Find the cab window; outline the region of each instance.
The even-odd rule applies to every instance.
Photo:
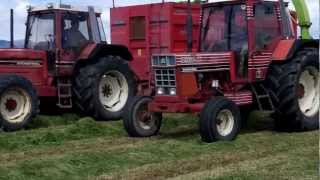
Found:
[[[264,2],[262,3],[256,4],[254,8],[255,24],[255,49],[257,50],[266,49],[266,50],[270,49],[272,50],[274,46],[274,44],[278,42],[281,38],[280,26],[277,18],[277,14],[275,8],[276,8],[275,3],[271,2]]]
[[[78,51],[78,50],[90,40],[88,25],[88,13],[79,13],[75,14],[71,13],[65,13],[67,14],[63,15],[62,21],[63,27],[62,41],[62,45],[64,49],[70,49]]]
[[[26,48],[34,49],[39,50],[51,50],[55,48],[54,24],[54,14],[36,14],[30,16],[28,22],[27,26],[26,39]]]
[[[103,25],[101,17],[99,17],[97,18],[99,30],[100,36],[100,40],[103,42],[107,42],[106,37],[106,36]]]
[[[206,8],[203,12],[202,30],[201,39],[202,37],[201,51],[206,52],[212,52],[235,51],[239,54],[243,49],[247,49],[248,37],[246,16],[245,7],[246,6],[238,4],[240,5],[231,5],[211,7]]]

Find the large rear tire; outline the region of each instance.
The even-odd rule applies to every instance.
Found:
[[[319,53],[317,48],[308,48],[300,51],[293,59],[282,65],[275,64],[271,66],[268,75],[266,82],[267,86],[271,91],[276,110],[272,116],[275,120],[275,125],[278,130],[285,131],[295,131],[314,130],[319,128],[319,109],[320,105],[319,88],[320,81],[319,80]]]
[[[148,137],[156,135],[159,131],[162,123],[162,114],[160,113],[154,113],[149,111],[148,108],[148,104],[153,100],[149,97],[135,97],[131,99],[125,114],[124,116],[124,120],[123,121],[125,129],[129,135],[129,136],[134,137]]]
[[[200,129],[200,134],[203,141],[209,143],[220,140],[225,141],[230,141],[235,139],[238,134],[240,130],[241,124],[241,116],[239,108],[237,107],[235,103],[223,97],[215,97],[210,100],[205,106],[201,112],[200,117],[199,125]]]
[[[39,112],[39,102],[37,94],[31,83],[26,79],[22,77],[14,75],[5,75],[0,77],[0,119],[2,127],[4,131],[16,131],[25,128],[28,124]]]
[[[110,56],[103,58],[99,59],[96,63],[87,65],[78,70],[74,81],[73,90],[77,106],[84,112],[89,115],[91,115],[98,120],[117,120],[121,118],[124,110],[128,103],[128,99],[136,94],[136,86],[135,77],[127,62],[119,57]]]

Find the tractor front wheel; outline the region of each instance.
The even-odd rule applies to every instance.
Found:
[[[200,115],[200,121],[199,125],[200,129],[200,134],[203,141],[209,143],[220,140],[226,141],[230,141],[235,139],[240,130],[241,124],[241,116],[240,111],[236,104],[229,100],[223,97],[217,97],[210,100],[205,106],[202,111]]]
[[[110,56],[105,58],[101,58],[99,61],[94,64],[90,64],[85,66],[81,68],[75,76],[73,91],[76,99],[76,103],[80,109],[90,115],[92,115],[99,120],[116,120],[120,119],[130,97],[134,96],[136,93],[136,88],[135,77],[127,62],[119,57]]]
[[[5,76],[0,76],[0,117],[1,123],[3,130],[8,131],[14,131],[19,130],[25,128],[30,121],[39,113],[39,102],[38,97],[35,90],[30,82],[24,78],[14,75],[7,75]]]
[[[124,116],[124,121],[123,119],[124,126],[128,134],[132,137],[149,137],[155,135],[159,132],[162,122],[162,114],[160,113],[154,113],[149,111],[148,108],[148,104],[153,100],[149,97],[135,97],[130,100],[130,104],[128,106],[127,111]]]

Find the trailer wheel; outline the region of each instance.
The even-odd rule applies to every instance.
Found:
[[[101,58],[97,63],[93,64],[87,65],[81,68],[75,76],[73,90],[75,97],[77,106],[83,111],[90,115],[93,115],[95,118],[103,120],[117,120],[121,118],[123,111],[127,104],[129,98],[136,94],[136,86],[135,77],[127,62],[119,57],[109,56],[105,58]]]
[[[148,103],[152,101],[153,100],[149,97],[135,97],[130,100],[130,103],[124,116],[124,121],[123,119],[124,126],[129,136],[134,137],[149,137],[155,135],[159,132],[162,122],[162,114],[160,113],[153,113],[148,111]]]
[[[28,123],[39,113],[39,102],[37,94],[31,83],[27,80],[25,78],[14,75],[6,75],[4,76],[0,76],[0,117],[1,123],[3,130],[8,131],[14,131],[19,130],[25,128]]]
[[[239,109],[233,102],[223,97],[217,97],[210,100],[205,106],[202,111],[200,115],[199,128],[200,126],[200,134],[203,141],[210,143],[218,140],[229,141],[235,139],[240,130],[241,122],[241,117]]]
[[[314,130],[319,128],[319,114],[320,102],[319,90],[320,86],[319,73],[319,53],[317,48],[309,48],[300,51],[293,59],[282,65],[278,65],[276,64],[272,66],[269,72],[267,80],[269,87],[275,95],[274,102],[275,102],[276,110],[273,116],[277,130],[292,131]]]

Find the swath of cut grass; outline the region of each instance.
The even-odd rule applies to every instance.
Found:
[[[264,179],[287,179],[291,177],[296,177],[300,179],[317,177],[317,168],[318,131],[305,133],[281,133],[273,132],[269,125],[265,128],[261,127],[261,131],[255,131],[255,127],[260,127],[261,123],[251,124],[248,130],[244,130],[234,142],[220,142],[209,144],[200,141],[197,124],[197,117],[185,115],[172,116],[166,115],[160,135],[152,138],[129,138],[123,129],[122,122],[97,122],[90,118],[75,118],[63,125],[55,122],[47,128],[41,128],[41,125],[31,130],[0,135],[0,179],[108,179],[164,179],[168,178],[185,179],[191,178],[196,179],[254,179],[258,177],[267,177]],[[267,121],[264,114],[263,121]]]
[[[73,114],[67,113],[68,114],[63,114],[60,116],[50,116],[40,115],[33,119],[29,125],[28,124],[27,129],[31,129],[46,128],[50,127],[67,125],[75,123],[76,121],[80,119],[80,118],[77,114]]]

